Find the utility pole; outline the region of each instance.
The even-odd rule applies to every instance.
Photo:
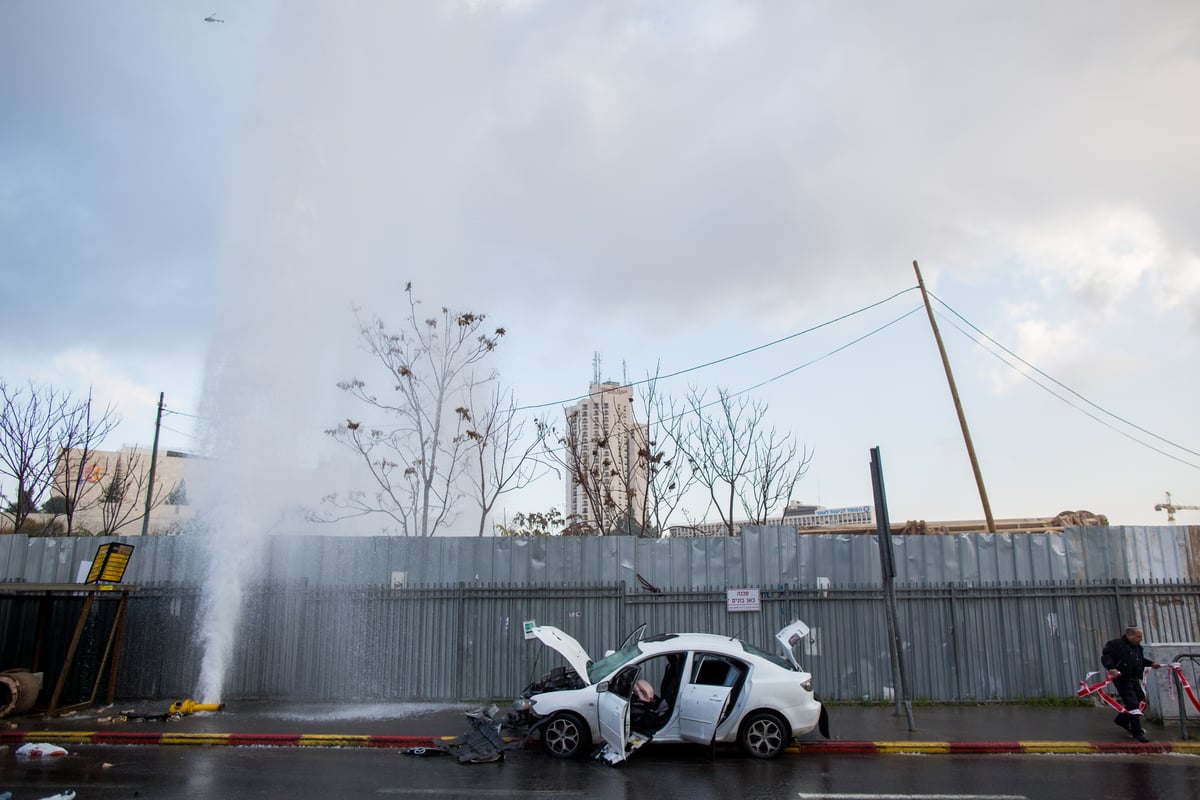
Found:
[[[147,535],[154,490],[157,452],[163,407],[164,393],[160,391],[160,397],[158,405],[151,457],[148,476],[148,486],[143,519],[142,532],[143,536]]]
[[[985,514],[988,532],[995,533],[996,527],[980,469],[946,351],[934,315],[917,261],[913,260],[913,265],[927,313],[939,351],[960,425]]]

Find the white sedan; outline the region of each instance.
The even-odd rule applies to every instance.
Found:
[[[539,731],[546,752],[560,758],[575,757],[599,748],[597,756],[616,764],[647,742],[738,743],[749,756],[772,759],[782,753],[794,738],[816,729],[828,737],[828,718],[823,705],[813,697],[811,675],[802,669],[795,656],[795,646],[809,632],[806,624],[797,620],[776,633],[780,653],[767,653],[734,637],[697,633],[669,633],[641,639],[644,625],[632,634],[621,648],[594,662],[575,639],[551,625],[533,627],[533,636],[562,655],[569,666],[557,668],[528,686],[514,704],[510,724]]]

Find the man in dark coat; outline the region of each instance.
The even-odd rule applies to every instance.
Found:
[[[1139,625],[1133,624],[1126,628],[1123,636],[1109,641],[1104,645],[1101,661],[1118,693],[1125,710],[1114,719],[1115,723],[1128,731],[1137,740],[1143,742],[1148,741],[1141,724],[1142,715],[1141,704],[1145,697],[1141,683],[1145,667],[1157,669],[1161,664],[1146,659],[1142,649],[1143,632]]]

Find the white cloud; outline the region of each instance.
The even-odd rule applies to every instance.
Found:
[[[1151,272],[1167,264],[1169,256],[1161,231],[1153,219],[1143,209],[1127,208],[1095,209],[1082,219],[1058,219],[1035,229],[1028,230],[1015,241],[1016,250],[1022,254],[1030,270],[1039,275],[1044,289],[1053,295],[1061,282],[1076,302],[1103,313],[1110,312],[1130,297]]]

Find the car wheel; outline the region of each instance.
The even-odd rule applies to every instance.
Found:
[[[763,759],[770,759],[779,756],[790,743],[791,738],[789,726],[782,718],[772,712],[757,712],[748,716],[743,722],[739,736],[739,741],[746,754],[752,757]]]
[[[541,735],[543,746],[551,756],[564,759],[578,757],[590,748],[591,734],[584,720],[577,715],[569,712],[560,712],[553,715],[542,728]]]

